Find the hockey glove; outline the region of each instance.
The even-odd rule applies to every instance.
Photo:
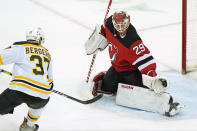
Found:
[[[153,77],[146,75],[143,74],[142,76],[143,82],[144,85],[151,89],[156,93],[161,93],[168,89],[170,87],[170,83],[168,79],[166,77],[160,76]]]
[[[154,80],[153,79],[152,87],[155,93],[161,93],[165,91],[170,87],[170,83],[168,79],[166,77],[162,76],[156,76]]]
[[[85,47],[86,54],[89,55],[93,54],[98,50],[103,51],[107,46],[107,40],[104,36],[99,33],[100,31],[99,27],[100,26],[96,25],[95,29],[90,37],[85,43],[84,47]]]

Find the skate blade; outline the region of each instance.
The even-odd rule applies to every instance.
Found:
[[[178,105],[176,110],[174,109],[172,109],[171,113],[170,111],[170,116],[173,116],[179,113],[185,106],[186,105]]]

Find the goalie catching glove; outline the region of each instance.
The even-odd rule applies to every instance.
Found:
[[[143,83],[143,84],[149,88],[150,89],[151,89],[156,93],[161,93],[165,91],[170,87],[170,83],[168,79],[166,77],[162,76],[158,76],[152,77],[144,74],[142,75]]]
[[[89,38],[85,43],[85,50],[88,56],[89,55],[93,54],[98,50],[102,51],[103,50],[107,47],[107,41],[105,37],[99,33],[100,31],[99,27],[97,24],[92,34]]]

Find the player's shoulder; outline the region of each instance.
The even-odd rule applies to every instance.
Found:
[[[17,41],[19,42],[15,42],[11,45],[3,49],[9,50],[7,49],[14,49],[12,48],[17,49],[18,49],[22,46],[19,45],[22,45],[26,43],[25,41]]]
[[[18,45],[22,45],[28,43],[25,41],[18,41],[13,43],[14,46]]]
[[[21,47],[26,46],[28,46],[39,47],[44,49],[48,51],[48,48],[47,50],[44,46],[40,45],[37,41],[19,41],[14,43],[13,42],[13,46],[23,46]]]
[[[113,28],[114,30],[112,20],[112,15],[106,19],[106,26],[110,29],[112,29]]]
[[[110,16],[106,19],[106,24],[108,24],[112,23],[112,15]]]
[[[19,42],[14,42],[12,46],[15,47],[28,47],[26,46],[31,47],[29,46],[39,47],[40,46],[38,42],[36,41],[17,41]]]
[[[128,31],[129,30],[135,32],[137,32],[136,29],[133,24],[130,23]]]
[[[127,34],[125,39],[127,39],[128,43],[128,45],[127,43],[128,48],[133,45],[133,44],[137,42],[138,44],[137,40],[138,41],[142,42],[142,40],[138,34],[135,28],[132,24],[130,24],[128,29]]]
[[[32,45],[39,46],[39,43],[36,41],[17,41],[19,42],[14,42],[13,45],[15,46],[19,45],[20,46],[32,46],[30,45],[34,46]]]

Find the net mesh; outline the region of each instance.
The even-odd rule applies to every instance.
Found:
[[[187,72],[194,71],[192,70],[197,70],[197,0],[187,0],[187,38],[186,43],[187,41],[186,48],[186,68]]]

